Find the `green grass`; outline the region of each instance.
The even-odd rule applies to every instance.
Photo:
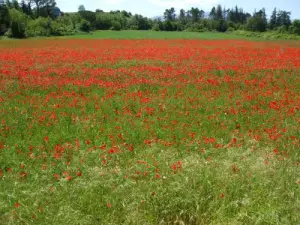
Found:
[[[239,39],[242,38],[238,36],[233,34],[220,33],[206,32],[201,33],[197,32],[171,32],[159,31],[161,32],[153,31],[129,31],[125,30],[123,31],[96,31],[91,34],[86,34],[76,35],[72,38],[85,39],[198,39],[209,40],[232,39]]]
[[[188,56],[171,42],[162,46],[143,46],[142,41],[136,41],[124,50],[117,42],[92,42],[94,48],[86,48],[81,40],[73,42],[64,41],[54,51],[43,41],[46,47],[36,45],[37,41],[26,40],[31,49],[4,50],[5,59],[1,63],[5,69],[0,76],[0,170],[0,225],[36,224],[101,225],[121,224],[128,225],[184,225],[298,225],[300,220],[300,170],[299,161],[297,119],[300,114],[287,115],[295,106],[300,87],[297,70],[265,70],[258,72],[244,72],[249,67],[241,56],[252,57],[252,63],[263,60],[262,51],[252,43],[245,53],[226,45],[227,51],[215,48],[206,49],[205,44],[185,45]],[[65,79],[74,79],[82,83],[90,78],[126,84],[135,81],[125,88],[76,85],[59,83]],[[244,70],[226,73],[222,71],[199,72],[205,66],[200,63],[209,57],[208,65],[226,65],[229,59]],[[156,54],[154,59],[142,60],[144,53],[138,49],[148,50],[152,54]],[[281,134],[276,140],[272,140],[264,129],[271,129],[276,127],[272,134]],[[269,108],[269,101],[275,101],[283,107],[277,110]],[[25,71],[44,72],[39,75],[18,76]],[[219,85],[207,83],[209,79],[219,80]],[[291,57],[295,50],[290,48],[286,57]],[[35,86],[35,80],[44,81],[43,85]],[[57,80],[56,86],[48,83],[53,78]],[[115,147],[121,152],[108,152]],[[116,60],[110,60],[114,55],[121,56]],[[50,70],[56,68],[60,69],[57,74]],[[134,145],[134,151],[129,150],[130,143]],[[152,140],[151,146],[144,141]],[[101,149],[104,144],[108,145],[105,150]],[[278,154],[273,153],[275,148],[279,150]],[[124,32],[110,32],[119,35]],[[153,82],[143,83],[142,79]],[[233,138],[237,138],[237,142],[233,144]],[[78,176],[78,171],[82,171],[82,176]],[[61,152],[60,158],[54,155]],[[179,54],[170,54],[177,50]]]
[[[121,31],[96,31],[89,33],[85,33],[77,34],[73,36],[40,37],[30,38],[31,39],[189,39],[212,40],[231,40],[246,39],[254,41],[277,40],[300,40],[300,36],[291,35],[285,34],[279,34],[272,32],[266,32],[262,33],[254,32],[240,31],[236,31],[231,33],[209,32],[187,32],[183,31],[181,32],[173,31],[175,32],[159,31],[160,32],[150,30],[146,31],[125,30]],[[0,37],[0,40],[17,40],[15,39],[9,39],[4,37]]]
[[[299,36],[283,34],[279,34],[267,32],[261,33],[254,32],[238,31],[231,33],[207,32],[174,32],[158,31],[160,32],[150,30],[148,31],[136,31],[132,30],[114,31],[96,31],[89,33],[85,33],[77,34],[73,36],[49,37],[41,37],[29,38],[32,39],[134,39],[188,39],[211,40],[231,40],[246,39],[254,41],[277,40],[299,40],[300,38]],[[0,37],[0,40],[17,40],[15,39],[8,39],[4,37]]]

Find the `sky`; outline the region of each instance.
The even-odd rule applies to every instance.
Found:
[[[58,7],[64,12],[73,12],[77,11],[79,5],[83,4],[87,10],[95,11],[97,9],[101,9],[105,11],[118,10],[124,10],[132,12],[134,14],[140,14],[151,18],[153,17],[162,16],[165,9],[172,7],[174,7],[178,13],[181,8],[188,10],[192,7],[197,7],[204,10],[204,11],[209,12],[213,6],[220,4],[227,8],[231,8],[237,5],[242,8],[246,11],[252,14],[256,8],[258,10],[264,7],[266,8],[267,15],[270,16],[274,8],[275,8],[292,12],[292,19],[300,18],[300,0],[56,0]]]

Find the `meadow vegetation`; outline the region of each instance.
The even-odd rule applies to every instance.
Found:
[[[298,42],[255,42],[243,40],[153,40],[152,35],[149,40],[100,40],[88,39],[0,41],[0,51],[0,224],[198,224],[266,224],[295,225],[300,222],[299,93],[300,46]]]

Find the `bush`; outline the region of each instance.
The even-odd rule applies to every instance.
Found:
[[[80,23],[78,25],[78,29],[81,31],[85,32],[89,32],[91,30],[91,26],[90,22],[89,22],[86,20],[82,19]]]
[[[26,36],[29,37],[46,36],[50,36],[51,34],[51,21],[53,21],[49,18],[46,18],[40,17],[36,19],[29,22],[26,31]]]
[[[121,23],[118,21],[113,21],[112,24],[111,30],[118,31],[122,30],[121,29]]]
[[[204,28],[204,26],[202,24],[198,23],[191,23],[193,24],[188,24],[187,23],[186,28],[185,30],[189,32],[201,32]]]
[[[57,36],[74,35],[75,33],[75,31],[73,30],[71,25],[67,26],[65,24],[61,23],[60,23],[57,21],[53,21],[51,24],[51,35]]]
[[[227,32],[232,32],[236,30],[232,27],[229,27],[227,30]]]
[[[178,23],[177,27],[177,31],[183,31],[184,29],[184,25],[180,23]]]
[[[276,27],[275,30],[276,32],[281,33],[286,33],[287,32],[287,28],[284,26],[278,26],[280,27]]]
[[[228,28],[227,22],[224,20],[219,20],[217,25],[216,30],[220,32],[226,32]]]
[[[152,28],[154,31],[160,31],[160,25],[157,23],[155,23]]]
[[[300,35],[300,20],[294,20],[291,26],[290,27],[289,32],[290,30],[290,33],[298,35]]]

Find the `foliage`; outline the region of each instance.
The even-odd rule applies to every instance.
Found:
[[[164,19],[167,21],[175,21],[176,17],[175,9],[173,7],[169,9],[167,9],[165,10],[164,15]]]
[[[3,0],[0,0],[0,36],[4,34],[7,30],[9,28],[11,19],[10,16],[9,11],[7,6],[5,5]]]
[[[111,30],[118,31],[120,31],[122,28],[121,23],[118,21],[112,21],[112,23]]]
[[[266,31],[267,27],[265,22],[263,18],[260,16],[256,15],[256,16],[250,18],[247,23],[246,26],[247,30],[251,31],[255,31],[262,32]]]
[[[78,30],[85,32],[89,32],[91,29],[91,23],[88,21],[84,19],[82,19],[78,25],[77,23]]]
[[[217,23],[216,30],[220,32],[226,32],[228,28],[228,25],[226,21],[224,20],[219,20]]]
[[[17,38],[23,38],[26,36],[25,33],[26,28],[28,20],[27,16],[21,12],[16,9],[12,8],[13,9],[9,9],[9,15],[11,23],[10,24],[10,29],[7,34],[8,37]]]
[[[276,40],[300,40],[300,37],[292,33],[293,34],[283,33],[279,33],[276,31],[258,32],[254,32],[242,30],[236,30],[238,31],[234,31],[233,34],[240,35],[238,36],[256,39]]]
[[[50,19],[48,18],[40,17],[34,20],[31,20],[28,24],[28,26],[26,30],[26,36],[28,37],[45,36],[50,36],[51,34],[51,24],[52,24]]]
[[[290,33],[298,35],[300,35],[300,20],[294,20],[291,26],[290,27]]]

